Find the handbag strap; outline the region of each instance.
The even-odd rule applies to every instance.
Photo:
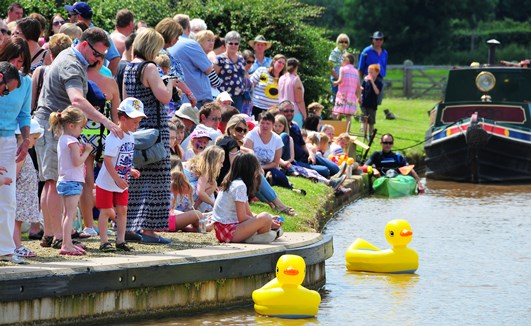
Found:
[[[143,61],[139,63],[136,73],[136,80],[140,83],[142,83],[141,80],[142,75],[143,71],[145,65],[149,63],[154,63],[152,64],[156,65],[156,63],[152,61]],[[157,128],[159,131],[159,135],[157,139],[157,143],[161,141],[161,135],[160,131],[161,127],[161,112],[160,114],[161,107],[160,102],[157,98],[156,100],[157,104]]]

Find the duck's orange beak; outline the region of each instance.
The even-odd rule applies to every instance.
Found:
[[[401,231],[400,234],[400,235],[404,237],[411,236],[413,235],[413,232],[410,230],[405,229]]]
[[[294,276],[299,274],[299,271],[297,269],[290,266],[291,267],[289,267],[284,270],[284,274],[292,276]]]

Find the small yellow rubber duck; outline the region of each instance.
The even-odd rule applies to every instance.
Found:
[[[301,285],[305,277],[306,271],[306,266],[303,258],[298,255],[282,255],[277,262],[276,269],[276,278],[272,280],[259,289],[253,291],[252,295],[255,311],[260,314],[265,315],[284,318],[308,318],[316,316],[321,299],[320,294],[316,291],[307,289]]]
[[[385,238],[392,247],[391,249],[382,250],[363,239],[356,239],[347,250],[346,255],[346,266],[348,270],[384,273],[414,273],[418,268],[418,255],[416,251],[407,247],[412,238],[413,233],[410,225],[406,220],[400,219],[396,219],[387,223],[385,230]]]

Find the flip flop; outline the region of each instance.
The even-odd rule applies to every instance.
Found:
[[[62,255],[77,256],[81,256],[85,255],[85,253],[78,250],[73,251],[61,250],[60,250],[59,254]]]

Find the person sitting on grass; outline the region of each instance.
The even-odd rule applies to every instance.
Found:
[[[100,211],[98,222],[100,241],[100,251],[108,252],[118,250],[127,252],[132,250],[125,241],[128,198],[129,198],[128,187],[128,177],[140,178],[140,172],[133,168],[134,142],[134,137],[132,133],[137,130],[141,120],[147,116],[144,113],[143,104],[140,100],[130,97],[122,101],[118,108],[119,127],[123,132],[123,138],[121,139],[112,134],[107,135],[105,146],[103,164],[96,180],[96,206]],[[114,219],[117,227],[116,240],[116,248],[108,241],[107,232],[107,226],[109,218]]]
[[[235,157],[232,163],[230,171],[221,184],[221,191],[215,201],[213,215],[214,227],[217,238],[219,242],[269,243],[282,234],[279,223],[268,213],[264,212],[257,214],[252,214],[249,204],[248,198],[254,196],[259,187],[261,178],[260,172],[261,168],[258,159],[252,153],[239,153]]]
[[[378,178],[379,177],[386,174],[388,170],[394,170],[398,171],[400,167],[407,166],[409,165],[405,158],[399,153],[393,152],[392,149],[394,142],[394,136],[386,132],[381,138],[382,151],[375,151],[365,163],[366,166],[372,166],[374,176]],[[409,174],[416,180],[419,193],[424,192],[424,188],[417,173],[412,168]]]
[[[172,206],[175,220],[172,222],[172,214],[168,223],[169,228],[174,227],[168,231],[174,231],[181,230],[185,232],[199,232],[199,219],[203,217],[203,214],[194,208],[191,204],[193,201],[193,187],[189,182],[186,176],[179,167],[174,167],[171,172],[171,180]],[[207,231],[212,231],[213,225],[211,224],[207,226]]]
[[[188,161],[194,157],[198,155],[205,150],[211,140],[211,138],[208,133],[202,130],[194,130],[190,136],[189,148],[187,149],[182,158],[184,162]]]

